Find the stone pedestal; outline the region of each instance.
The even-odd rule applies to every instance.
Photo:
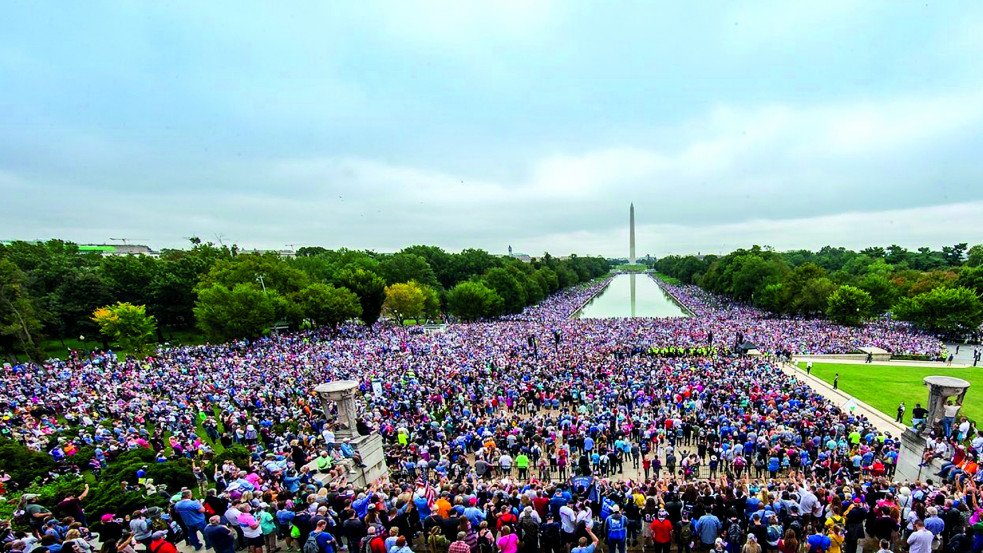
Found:
[[[920,466],[925,448],[926,442],[926,437],[936,422],[940,420],[944,414],[944,407],[949,397],[957,397],[956,403],[961,406],[970,383],[961,379],[945,376],[930,376],[924,378],[924,383],[929,389],[929,399],[926,407],[928,411],[924,426],[917,432],[907,428],[901,436],[897,471],[895,479],[901,481],[907,480],[912,482],[918,479],[935,478],[935,474],[941,469],[943,459],[934,459],[924,467]]]
[[[362,460],[363,467],[359,467],[352,463],[346,463],[349,482],[357,487],[365,487],[374,480],[388,473],[382,446],[382,436],[378,434],[362,436],[356,432],[356,411],[355,398],[359,382],[351,380],[343,380],[321,384],[314,389],[321,400],[326,420],[331,420],[330,403],[335,402],[337,406],[337,417],[334,427],[335,439],[337,443],[348,443]]]
[[[929,387],[928,415],[926,419],[924,428],[919,433],[924,434],[932,428],[936,422],[940,421],[944,415],[944,408],[948,399],[956,396],[955,404],[961,406],[964,400],[966,392],[970,386],[969,382],[962,379],[946,376],[929,376],[924,378],[924,384]]]
[[[373,481],[388,474],[388,470],[383,451],[383,437],[378,434],[372,434],[368,436],[358,436],[350,443],[360,456],[365,468],[354,467],[355,473],[349,472],[349,482],[358,487],[365,487]]]

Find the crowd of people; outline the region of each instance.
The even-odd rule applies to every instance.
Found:
[[[943,472],[918,482],[894,482],[900,442],[865,418],[843,410],[767,360],[729,354],[737,333],[766,351],[845,352],[867,344],[907,353],[936,352],[941,344],[898,323],[880,323],[858,330],[819,321],[771,318],[688,287],[665,286],[695,316],[675,319],[570,319],[604,284],[558,293],[509,321],[454,325],[422,333],[381,322],[373,330],[354,325],[216,345],[162,348],[143,361],[103,351],[75,352],[68,359],[4,367],[0,433],[69,466],[80,448],[93,447],[96,472],[125,450],[148,448],[162,461],[175,456],[193,458],[199,485],[195,490],[149,490],[171,497],[170,508],[158,513],[152,509],[86,520],[81,496],[52,511],[22,496],[22,513],[32,532],[4,525],[0,533],[6,551],[88,553],[95,534],[103,553],[173,553],[175,545],[226,553],[247,547],[252,553],[296,550],[305,553],[531,553],[592,553],[596,547],[623,553],[629,547],[658,552],[681,551],[855,553],[857,545],[912,553],[979,551],[983,543],[977,460],[983,444],[974,427],[964,441],[933,439],[931,452],[950,461]],[[352,483],[353,451],[335,437],[335,427],[312,392],[317,383],[341,379],[359,381],[359,434],[381,434],[389,476],[360,488]],[[249,469],[228,462],[205,475],[202,462],[235,443],[248,448],[253,459]],[[653,348],[680,348],[681,355],[649,355]],[[153,486],[135,473],[133,485]]]

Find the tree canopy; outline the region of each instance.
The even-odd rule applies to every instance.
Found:
[[[747,302],[774,313],[813,316],[823,314],[844,324],[860,324],[863,319],[893,311],[934,332],[973,331],[972,316],[958,323],[929,307],[945,299],[965,307],[973,303],[965,293],[941,292],[931,295],[933,291],[966,288],[978,298],[983,292],[983,246],[959,243],[936,250],[922,247],[911,250],[895,244],[885,247],[873,246],[856,251],[840,247],[825,246],[817,251],[795,250],[780,252],[761,246],[738,250],[722,256],[667,256],[656,261],[652,266],[658,271],[688,284],[696,284],[709,291]],[[859,320],[855,317],[857,307],[861,308],[862,315]]]

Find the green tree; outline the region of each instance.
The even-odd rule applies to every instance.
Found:
[[[564,289],[578,283],[578,274],[564,264],[561,263],[556,265],[554,271],[556,272],[558,279],[558,289]]]
[[[504,313],[520,313],[526,304],[525,292],[520,284],[514,275],[504,268],[495,268],[488,271],[485,275],[482,280],[486,285],[497,293],[503,299],[502,308]]]
[[[209,340],[220,342],[240,338],[256,338],[263,334],[275,320],[275,307],[272,298],[251,284],[241,283],[230,289],[219,283],[198,291],[198,302],[193,310],[199,327]]]
[[[72,337],[82,334],[90,335],[98,332],[98,328],[91,320],[91,315],[95,309],[111,302],[112,298],[108,284],[94,268],[83,268],[67,274],[66,278],[51,297],[56,319],[56,333],[59,338]],[[104,342],[104,347],[109,345]]]
[[[362,311],[358,296],[353,292],[344,287],[336,288],[330,285],[321,283],[313,283],[297,293],[296,300],[300,307],[304,317],[308,318],[318,325],[326,325],[334,328],[346,321],[360,316]]]
[[[911,322],[929,331],[950,335],[976,331],[983,322],[983,303],[975,292],[966,288],[958,287],[956,288],[936,288],[928,292],[909,298],[903,298],[892,310],[897,318]]]
[[[434,287],[423,285],[419,285],[424,295],[423,317],[428,320],[435,320],[439,318],[441,314],[441,309],[440,292]]]
[[[447,307],[449,312],[456,317],[465,321],[473,321],[494,316],[502,310],[502,299],[496,292],[481,282],[466,281],[457,284],[448,294],[447,301]]]
[[[854,286],[844,285],[835,290],[828,298],[827,316],[833,321],[848,326],[858,326],[862,324],[863,320],[870,316],[873,301],[867,292]]]
[[[412,282],[391,284],[385,288],[386,297],[383,309],[390,314],[402,325],[407,318],[418,318],[423,315],[426,297],[419,284]]]
[[[786,289],[781,283],[768,284],[759,292],[754,296],[754,305],[762,309],[775,313],[786,313],[790,306]]]
[[[453,254],[451,262],[451,268],[449,272],[448,280],[455,283],[470,279],[471,277],[484,274],[490,269],[501,266],[501,259],[481,249],[466,249],[457,254]]]
[[[341,271],[336,275],[335,284],[350,290],[358,296],[361,307],[361,319],[369,328],[379,319],[385,299],[385,281],[373,272],[362,268],[348,268]]]
[[[45,357],[40,345],[42,324],[38,315],[36,303],[29,295],[26,284],[27,276],[9,259],[0,259],[0,345],[11,361],[16,362],[15,350],[23,351],[32,361],[41,362]]]
[[[983,244],[977,244],[970,248],[967,253],[966,265],[973,267],[977,267],[983,265]]]
[[[979,295],[983,296],[983,266],[963,268],[955,282],[956,286],[964,287],[973,290]]]
[[[828,306],[828,299],[837,287],[829,278],[817,278],[808,280],[793,300],[793,305],[798,312],[806,314],[813,314],[825,312]]]
[[[296,249],[296,257],[313,257],[321,255],[328,252],[325,248],[318,246],[303,246],[303,247]]]
[[[967,250],[968,244],[966,243],[960,243],[952,246],[944,246],[942,249],[942,256],[948,266],[953,267],[958,266],[962,264]]]
[[[559,279],[557,273],[550,268],[545,266],[536,270],[532,277],[535,278],[546,295],[551,294],[559,290]]]
[[[425,258],[418,255],[407,253],[398,253],[387,257],[379,263],[379,275],[383,277],[387,284],[405,283],[412,280],[429,286],[437,286],[438,282],[434,272]]]
[[[454,277],[453,256],[437,246],[415,245],[403,249],[400,253],[417,255],[424,258],[433,271],[437,280],[442,287],[448,289],[455,284]]]
[[[197,289],[206,289],[216,284],[220,284],[230,290],[241,284],[249,285],[258,289],[275,290],[285,295],[297,292],[306,286],[310,280],[304,272],[290,265],[273,252],[261,254],[243,254],[227,259],[221,259],[215,262],[198,284]]]
[[[117,343],[125,351],[141,358],[152,352],[156,330],[156,323],[153,317],[146,314],[145,305],[135,305],[125,302],[118,302],[114,305],[106,306],[96,309],[91,318],[100,327],[100,332],[107,338]]]
[[[882,314],[888,311],[895,303],[899,295],[896,285],[886,277],[879,274],[869,273],[862,278],[857,284],[859,288],[867,292],[871,298],[872,302],[872,313]]]
[[[109,256],[102,258],[99,269],[112,297],[116,301],[145,305],[150,303],[150,285],[156,275],[158,260],[150,256],[132,255],[124,255],[122,256]]]
[[[885,261],[893,265],[896,265],[907,262],[911,254],[907,249],[897,245],[892,245],[886,248]]]
[[[158,320],[160,324],[181,328],[187,328],[194,325],[194,308],[196,300],[195,287],[203,275],[208,271],[210,262],[207,257],[195,255],[184,255],[158,261],[157,271],[149,285],[148,290],[149,301],[148,308]]]

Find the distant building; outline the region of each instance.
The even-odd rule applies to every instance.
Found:
[[[278,255],[281,259],[292,259],[296,257],[296,251],[292,249],[268,250],[261,249],[257,249],[247,250],[244,249],[239,251],[242,253],[262,255],[269,253],[274,253]]]
[[[94,252],[99,253],[103,256],[140,255],[145,255],[153,257],[157,257],[161,254],[145,245],[137,244],[107,245],[108,244],[79,244],[78,248],[80,252]]]
[[[509,245],[509,252],[508,257],[510,258],[519,260],[526,263],[531,263],[533,259],[530,255],[522,253],[513,253],[512,247]]]

